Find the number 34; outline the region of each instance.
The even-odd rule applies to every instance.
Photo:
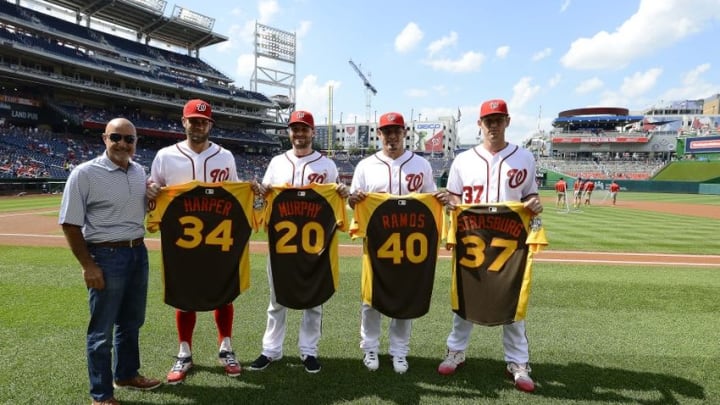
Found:
[[[228,219],[222,221],[203,238],[203,232],[204,224],[201,219],[195,216],[183,216],[178,219],[179,223],[183,226],[183,237],[178,238],[175,243],[179,247],[187,249],[197,248],[203,241],[207,245],[215,245],[220,246],[223,252],[229,251],[234,241],[232,234],[232,221]]]

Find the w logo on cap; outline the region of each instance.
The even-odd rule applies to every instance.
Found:
[[[200,112],[204,112],[206,111],[208,107],[207,104],[203,103],[201,103],[196,105],[196,110]]]

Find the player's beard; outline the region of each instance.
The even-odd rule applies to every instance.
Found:
[[[208,141],[209,137],[209,133],[204,133],[197,131],[193,132],[188,132],[187,136],[188,140],[190,143],[199,145],[204,144]]]
[[[304,149],[311,148],[312,146],[312,138],[310,137],[302,137],[292,136],[291,139],[292,144],[295,148],[300,149]]]

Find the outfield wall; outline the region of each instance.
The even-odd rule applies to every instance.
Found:
[[[641,180],[625,180],[617,179],[616,182],[621,186],[621,190],[625,191],[642,192],[672,193],[689,194],[701,194],[720,195],[720,184],[717,177],[707,182],[671,181]],[[560,177],[564,177],[568,185],[568,189],[572,190],[575,179],[555,172],[548,172],[547,177],[546,184],[540,188],[554,190],[554,185]],[[607,190],[612,180],[604,179],[592,179],[596,186],[595,190]]]

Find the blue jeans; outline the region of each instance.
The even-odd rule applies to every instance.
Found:
[[[102,290],[88,289],[90,316],[87,333],[87,359],[90,384],[90,394],[95,401],[106,400],[113,396],[113,381],[130,379],[137,376],[140,367],[139,344],[139,330],[145,319],[149,269],[147,248],[143,245],[135,247],[89,247],[90,253],[103,272],[106,287]]]

